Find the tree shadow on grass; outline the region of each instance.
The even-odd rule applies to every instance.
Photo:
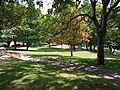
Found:
[[[112,60],[105,59],[105,66],[103,66],[97,65],[97,59],[93,58],[86,58],[72,57],[64,56],[60,56],[59,59],[64,61],[69,62],[76,63],[89,66],[94,66],[100,68],[107,69],[118,72],[120,73],[120,60],[116,59],[110,59]]]
[[[11,63],[8,64],[10,65],[4,65],[0,67],[0,90],[119,90],[120,86],[120,82],[114,80],[110,80],[104,79],[98,76],[92,75],[81,71],[77,72],[65,72],[63,68],[58,67],[49,65],[50,64],[44,64],[39,62],[21,61],[14,61]]]
[[[59,52],[65,50],[61,48],[54,48],[50,47],[48,48],[40,48],[36,51],[39,52]]]
[[[92,66],[100,68],[107,69],[118,72],[120,72],[120,60],[116,59],[112,59],[108,60],[110,59],[105,59],[105,66],[103,66],[97,65],[97,59],[93,58],[86,58],[72,57],[68,56],[56,55],[52,54],[46,55],[32,55],[28,54],[28,55],[33,57],[36,58],[45,58],[49,60],[56,60],[66,62],[72,63],[76,63],[82,65]]]
[[[120,60],[120,55],[109,54],[105,54],[105,58],[115,59],[116,60]]]

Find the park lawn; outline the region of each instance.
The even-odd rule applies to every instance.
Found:
[[[53,66],[51,65],[38,62],[25,61],[14,59],[10,59],[12,60],[0,60],[0,90],[120,90],[120,81],[110,80],[112,79],[105,79],[100,76],[97,75],[93,75],[82,71],[78,71],[72,72],[65,71],[65,68],[61,68],[56,66]]]
[[[26,51],[22,49],[20,49],[17,51],[22,53],[22,55],[26,55],[31,56],[35,58],[44,58],[56,60],[56,59],[59,60],[63,60],[61,61],[76,63],[90,66],[94,66],[100,68],[108,69],[113,71],[120,72],[120,55],[117,55],[105,54],[105,66],[100,66],[96,64],[97,60],[96,62],[97,54],[95,52],[85,51],[74,51],[74,55],[72,58],[70,55],[70,51],[65,49],[49,47],[33,47],[28,50],[30,51]]]

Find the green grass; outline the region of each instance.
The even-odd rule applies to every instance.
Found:
[[[21,60],[13,59],[11,60],[0,60],[0,90],[120,90],[120,81],[106,79],[98,75],[89,74],[89,73],[81,71],[76,71],[72,72],[64,71],[68,68],[62,68],[55,66],[38,62],[23,61]],[[58,48],[38,47],[33,47],[28,51],[26,51],[22,49],[17,50],[17,52],[21,52],[24,55],[28,55],[37,58],[46,58],[56,60],[61,60],[67,62],[77,63],[86,65],[90,66],[94,66],[100,68],[104,68],[118,72],[120,72],[120,56],[116,55],[112,55],[106,54],[106,58],[105,62],[106,66],[100,66],[96,65],[96,53],[94,53],[87,51],[74,51],[74,56],[72,57],[70,57],[70,51],[68,50]]]
[[[24,55],[57,55],[66,56],[70,56],[70,51],[66,49],[57,48],[47,47],[32,47],[34,48],[30,48],[29,51],[25,51],[24,49],[19,49],[18,52],[20,52]],[[74,56],[76,56],[82,58],[86,58],[86,56],[90,58],[96,58],[96,53],[92,53],[87,51],[74,51]]]
[[[120,82],[118,81],[107,79],[102,78],[101,76],[95,75],[90,74],[82,71],[71,72],[67,72],[66,73],[65,68],[61,68],[56,66],[52,66],[48,64],[44,64],[39,62],[21,61],[22,60],[11,59],[13,60],[8,60],[0,61],[0,90],[120,90]]]
[[[95,52],[85,51],[74,51],[74,55],[72,58],[70,55],[70,51],[68,50],[63,49],[59,48],[55,48],[43,47],[31,47],[29,51],[25,51],[22,49],[18,50],[18,52],[20,52],[24,55],[33,56],[31,57],[40,58],[44,58],[53,59],[62,60],[68,62],[83,64],[85,65],[98,67],[99,68],[103,68],[111,70],[118,72],[120,72],[120,55],[117,55],[105,54],[105,66],[100,66],[96,64],[97,60],[96,61],[97,55]]]

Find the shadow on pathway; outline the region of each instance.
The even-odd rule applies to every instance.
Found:
[[[120,82],[120,73],[117,73],[110,70],[95,68],[97,67],[83,65],[71,63],[57,60],[53,60],[43,59],[33,58],[29,56],[28,56],[23,57],[22,55],[21,59],[24,60],[29,60],[35,62],[41,62],[53,65],[65,68],[68,68],[65,70],[69,72],[72,71],[81,70],[82,71],[86,71],[86,72],[98,75],[100,75],[107,79],[112,79],[119,80]]]

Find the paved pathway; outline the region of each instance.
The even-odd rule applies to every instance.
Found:
[[[100,75],[104,77],[104,78],[111,79],[119,80],[120,82],[120,73],[117,73],[110,70],[103,69],[99,69],[95,67],[83,65],[70,63],[68,62],[61,61],[57,60],[53,60],[43,59],[33,58],[29,56],[28,56],[23,57],[22,55],[21,59],[24,60],[29,60],[35,62],[41,62],[49,64],[58,66],[62,67],[67,68],[66,71],[73,71],[80,70],[85,71],[89,73]]]

